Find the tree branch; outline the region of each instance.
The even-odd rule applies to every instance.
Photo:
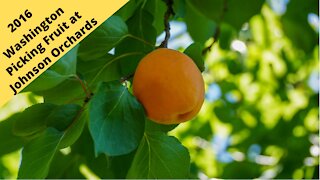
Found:
[[[215,30],[215,32],[212,37],[213,37],[213,42],[207,47],[203,49],[202,54],[203,55],[204,55],[208,52],[211,51],[211,50],[213,46],[217,41],[220,35],[221,31],[220,24],[224,19],[225,15],[228,10],[228,0],[224,0],[222,12],[221,12],[219,24],[217,26]]]
[[[213,42],[207,47],[203,49],[202,54],[203,55],[204,55],[208,52],[212,50],[211,49],[213,46],[217,41],[220,35],[220,30],[221,32],[220,27],[221,26],[217,26],[215,32],[213,36]]]
[[[170,25],[169,20],[171,16],[171,15],[175,15],[175,13],[173,9],[173,0],[164,0],[166,1],[167,9],[167,10],[164,16],[165,35],[165,39],[164,40],[160,45],[159,47],[162,48],[167,48],[168,42],[170,38]]]

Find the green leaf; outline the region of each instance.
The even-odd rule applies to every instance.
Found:
[[[145,131],[148,133],[156,132],[158,131],[167,133],[168,132],[172,130],[178,126],[178,124],[170,125],[159,124],[155,122],[148,119],[146,120]]]
[[[137,8],[138,8],[143,1],[144,0],[130,0],[128,3],[118,10],[115,14],[116,16],[120,16],[124,21],[128,20],[131,16],[132,17]]]
[[[58,106],[51,104],[37,104],[28,108],[24,111],[16,116],[15,117],[15,121],[13,129],[15,135],[20,136],[29,136],[40,132],[46,129],[47,127],[47,119],[48,115]]]
[[[79,105],[71,104],[65,104],[67,105],[63,105],[59,106],[52,111],[47,117],[47,126],[55,127],[57,130],[62,131],[66,130],[67,128],[72,122],[77,115],[80,110],[81,107]]]
[[[165,2],[162,0],[154,0],[147,3],[146,2],[146,6],[144,9],[150,13],[154,17],[153,22],[152,24],[155,29],[157,33],[157,35],[160,35],[163,31],[164,33],[164,23],[163,19],[166,11],[167,10],[167,6]]]
[[[184,179],[189,177],[190,159],[188,151],[176,138],[167,136],[162,132],[156,132],[151,134],[145,134],[140,144],[130,169],[128,173],[127,178],[141,179],[149,179],[147,178],[156,179],[171,179],[175,178]]]
[[[109,164],[110,168],[112,171],[115,177],[113,178],[120,179],[125,179],[126,177],[133,160],[135,155],[136,151],[132,151],[131,153],[124,155],[111,157],[107,157],[108,159]]]
[[[13,130],[13,126],[16,119],[17,114],[14,114],[9,118],[5,120],[0,122],[0,156],[14,151],[17,150],[23,146],[24,142],[22,138],[15,135],[14,134],[12,130]]]
[[[34,81],[29,85],[27,87],[24,91],[32,91],[34,92],[47,90],[52,88],[56,86],[61,83],[68,78],[76,74],[77,55],[78,47],[80,46],[76,46],[61,58],[52,66],[42,74]]]
[[[87,126],[85,126],[81,135],[79,139],[71,146],[72,152],[76,154],[77,155],[79,155],[85,159],[85,164],[89,167],[92,172],[98,176],[103,179],[115,179],[114,174],[110,169],[110,164],[108,159],[106,155],[102,154],[97,157],[95,157],[94,150],[94,144]]]
[[[220,25],[220,31],[219,40],[219,44],[220,48],[227,50],[230,50],[230,46],[232,41],[236,36],[236,32],[233,27],[228,24],[227,24],[224,23]],[[258,35],[261,36],[261,34]]]
[[[22,162],[19,170],[18,177],[20,179],[42,179],[46,177],[52,160],[57,149],[59,143],[62,137],[62,133],[52,128],[48,128],[42,135],[37,138],[33,140],[25,146],[22,152]]]
[[[116,81],[106,83],[101,83],[96,94],[90,102],[89,113],[90,120],[89,124],[90,132],[94,141],[96,156],[100,153],[104,153],[110,156],[114,156],[127,154],[137,148],[142,137],[144,129],[144,124],[145,116],[143,107],[129,92],[126,87],[122,86],[120,82]]]
[[[198,12],[202,13],[204,15],[208,18],[216,22],[219,22],[219,20],[223,11],[224,0],[191,0],[187,1],[189,3],[194,7],[196,8]],[[200,27],[202,27],[201,25]]]
[[[261,8],[264,2],[264,0],[241,0],[243,1],[235,0],[199,0],[190,0],[190,2],[197,10],[208,18],[216,22],[217,23],[224,22],[229,24],[238,30],[241,29],[242,25],[246,22],[248,22],[250,18],[256,14],[260,13]],[[198,27],[202,27],[204,26],[200,26]]]
[[[183,52],[187,55],[192,59],[197,66],[202,73],[205,69],[204,65],[204,61],[202,55],[203,46],[199,43],[194,43],[192,44]]]
[[[43,131],[49,126],[54,127],[60,131],[64,131],[71,123],[74,118],[77,114],[80,109],[80,106],[72,104],[63,105],[59,106],[46,103],[41,104],[37,104],[32,106],[28,108],[23,112],[16,116],[16,120],[14,126],[14,133],[19,136],[30,136]]]
[[[262,6],[265,1],[266,0],[241,0],[243,1],[235,0],[228,0],[227,5],[227,10],[224,16],[224,22],[229,24],[235,28],[235,29],[240,30],[245,22],[247,22],[255,15],[260,13]]]
[[[216,26],[216,24],[211,20],[206,17],[199,12],[191,5],[189,1],[187,1],[186,4],[186,8],[185,21],[187,26],[188,32],[194,41],[199,43],[204,44],[207,40],[213,36]],[[201,33],[199,33],[199,27],[201,27]]]
[[[116,80],[121,78],[120,67],[119,61],[116,60],[120,57],[118,57],[112,56],[114,55],[107,54],[102,57],[92,61],[78,61],[78,70],[85,79],[87,83],[91,86],[91,85],[95,85],[101,81],[109,81]]]
[[[99,58],[105,55],[128,35],[128,30],[127,26],[124,21],[120,17],[116,16],[112,16],[107,20],[93,32],[82,41],[80,45],[78,56],[84,61],[94,60]]]
[[[28,110],[20,114],[28,114],[27,118],[35,118],[38,114],[42,112],[48,114],[42,117],[42,121],[45,122],[46,126],[52,126],[56,128],[49,127],[42,131],[39,135],[34,138],[27,144],[24,147],[22,155],[22,163],[20,168],[18,178],[45,178],[47,174],[52,160],[54,155],[57,150],[71,145],[78,139],[82,131],[85,122],[85,118],[81,118],[80,115],[83,112],[78,105],[66,104],[68,105],[56,106],[49,114],[46,110],[40,111],[40,109],[49,106],[46,104],[42,104],[33,106]],[[33,111],[33,115],[31,114]]]
[[[60,149],[65,148],[75,143],[79,138],[81,134],[86,123],[87,122],[89,121],[88,108],[84,108],[86,109],[82,109],[78,110],[77,114],[76,114],[70,117],[74,117],[73,120],[76,118],[80,118],[78,119],[76,119],[73,123],[71,127],[70,125],[67,131],[66,131],[59,145],[59,147]],[[80,116],[78,115],[81,114]]]
[[[68,79],[63,82],[57,86],[49,90],[36,93],[44,97],[44,101],[47,103],[51,103],[60,105],[70,103],[77,104],[81,105],[86,96],[81,86],[79,81],[75,79]]]
[[[48,179],[85,179],[85,178],[80,172],[80,168],[81,163],[83,163],[82,159],[76,154],[71,154],[65,155],[59,152],[57,152],[54,157],[51,163],[49,172],[47,177],[45,178]]]
[[[173,6],[174,11],[176,15],[176,18],[180,18],[178,17],[184,18],[185,16],[186,6],[186,2],[183,0],[175,0]]]
[[[303,1],[295,0],[290,0],[289,4],[288,4],[286,13],[282,16],[281,21],[283,24],[283,29],[285,33],[292,42],[295,47],[300,48],[307,52],[308,53],[312,53],[313,49],[318,43],[318,35],[312,28],[307,21],[309,12],[310,13],[317,13],[318,15],[318,9],[319,9],[317,0],[309,0],[307,3]]]
[[[127,21],[128,26],[130,34],[130,36],[116,47],[116,55],[120,55],[135,52],[133,53],[139,52],[142,54],[139,54],[124,58],[120,62],[122,75],[129,75],[135,72],[135,70],[138,64],[143,57],[154,49],[154,45],[156,41],[157,33],[153,25],[153,16],[146,10],[142,8],[138,8],[134,15]],[[153,3],[150,1],[146,1],[146,7],[149,3]]]

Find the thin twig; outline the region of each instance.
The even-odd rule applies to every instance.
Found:
[[[225,15],[228,10],[228,0],[224,0],[223,7],[222,11],[220,16],[219,23],[216,28],[215,31],[215,32],[212,37],[213,37],[213,41],[209,46],[204,48],[202,52],[202,55],[204,55],[212,49],[213,45],[217,42],[220,35],[221,31],[220,23],[224,20]]]
[[[208,52],[212,50],[211,49],[213,46],[217,41],[220,35],[220,26],[217,26],[215,32],[213,36],[213,42],[207,47],[203,49],[202,54],[203,55],[204,55]]]
[[[63,137],[67,132],[67,131],[71,129],[80,118],[85,110],[88,104],[92,98],[94,94],[91,92],[86,82],[83,80],[77,75],[75,75],[75,77],[80,83],[80,84],[86,95],[86,97],[84,99],[83,104],[80,109],[77,113],[73,119],[71,123],[64,131]]]
[[[75,77],[79,82],[82,88],[86,95],[86,98],[89,98],[91,93],[90,90],[88,90],[86,83],[77,75],[75,75]]]
[[[173,0],[164,0],[166,1],[167,9],[167,10],[164,16],[165,35],[165,39],[164,40],[160,45],[159,47],[162,48],[167,48],[168,42],[170,38],[170,25],[169,20],[171,16],[171,15],[175,15],[175,13],[173,9]]]

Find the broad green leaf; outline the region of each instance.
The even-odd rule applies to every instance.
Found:
[[[183,0],[175,0],[173,6],[174,11],[176,15],[176,18],[184,18],[185,16],[186,6],[186,2]]]
[[[45,131],[37,138],[28,143],[23,149],[22,154],[22,160],[18,175],[18,179],[42,179],[46,177],[49,170],[50,164],[52,160],[57,149],[59,143],[62,137],[62,133],[52,128],[49,128]]]
[[[134,14],[127,22],[130,34],[130,36],[116,47],[116,55],[120,55],[134,52],[134,53],[138,52],[142,53],[121,59],[120,63],[121,67],[121,72],[123,76],[129,75],[135,72],[135,70],[139,62],[144,56],[155,48],[154,45],[156,41],[157,33],[153,25],[153,17],[146,9],[139,7]],[[150,1],[146,1],[146,4],[153,3]]]
[[[16,116],[15,117],[15,121],[13,129],[14,133],[19,136],[29,136],[40,132],[46,129],[47,127],[47,119],[48,115],[58,106],[51,104],[37,104],[28,108],[24,111]]]
[[[16,116],[18,116],[18,114],[14,114],[9,118],[5,120],[0,122],[0,156],[14,151],[17,150],[23,146],[24,142],[22,138],[15,135],[14,134],[12,130],[13,130],[13,126],[16,119]]]
[[[250,18],[257,14],[259,14],[262,6],[265,1],[266,0],[241,0],[243,1],[235,0],[228,0],[227,5],[227,9],[223,20],[224,22],[229,24],[235,28],[235,29],[240,30],[245,22],[249,22]]]
[[[208,39],[212,37],[215,31],[216,25],[213,21],[203,15],[199,12],[191,5],[189,1],[187,1],[186,4],[186,9],[185,20],[187,27],[188,32],[194,41],[199,43],[204,44]],[[201,33],[199,33],[199,27],[201,27]]]
[[[36,93],[44,97],[44,101],[47,103],[51,103],[60,105],[70,103],[82,105],[83,102],[86,96],[83,89],[82,88],[80,82],[74,78],[75,79],[68,79],[63,82],[57,86],[49,90]]]
[[[90,120],[89,124],[90,132],[94,141],[96,155],[104,153],[110,156],[116,156],[130,153],[138,146],[143,134],[145,116],[143,107],[129,92],[121,83],[117,81],[106,83],[101,83],[96,93],[90,102],[89,113]]]
[[[114,178],[119,179],[125,179],[126,177],[133,160],[135,155],[136,151],[134,151],[132,152],[124,155],[111,157],[107,157],[108,159],[110,169],[113,173],[114,174]]]
[[[88,126],[85,126],[81,135],[79,139],[71,146],[72,150],[72,152],[76,154],[77,155],[79,155],[85,159],[85,164],[89,167],[92,172],[101,178],[106,179],[115,179],[114,174],[110,169],[110,163],[108,159],[105,154],[101,154],[97,157],[95,156],[94,149],[94,143],[89,131]]]
[[[83,129],[86,123],[87,122],[89,121],[88,108],[84,108],[86,109],[81,109],[76,112],[78,113],[72,116],[73,117],[72,120],[74,120],[72,125],[66,130],[62,140],[61,141],[59,145],[59,147],[60,149],[65,148],[75,143],[76,139],[77,141],[83,131]]]
[[[204,61],[202,55],[203,46],[199,43],[194,43],[192,44],[183,52],[187,55],[192,59],[197,66],[202,73],[205,69],[204,65]]]
[[[163,18],[158,18],[160,17],[164,17],[165,13],[167,9],[166,3],[161,0],[156,0],[155,2],[156,4],[154,13],[154,17],[157,17],[155,18],[154,19],[153,25],[157,32],[157,35],[160,35],[163,31],[164,33],[164,25]]]
[[[130,166],[136,151],[132,151],[131,153],[125,155],[115,156],[106,156],[105,154],[101,154],[97,157],[95,157],[94,150],[94,144],[87,126],[86,125],[81,136],[77,142],[71,147],[73,152],[77,155],[81,155],[81,157],[85,158],[85,162],[84,163],[89,167],[91,171],[99,177],[103,179],[124,179]]]
[[[57,130],[62,131],[66,130],[78,114],[78,111],[79,113],[81,107],[79,105],[71,104],[65,104],[67,105],[63,105],[59,106],[52,111],[47,117],[47,126],[55,127]]]
[[[85,179],[85,177],[81,174],[80,170],[80,166],[83,161],[77,154],[71,154],[65,155],[59,152],[57,152],[54,157],[51,163],[48,175],[47,175],[46,179]]]
[[[142,0],[130,0],[128,3],[118,10],[115,14],[116,16],[120,16],[124,21],[128,20],[131,16],[132,17],[138,6],[139,8],[140,4],[144,1]]]
[[[78,61],[78,70],[85,79],[86,81],[90,86],[98,84],[101,81],[110,81],[120,79],[121,77],[120,69],[119,60],[120,57],[113,56],[113,55],[108,54],[96,60],[85,62],[87,61]]]
[[[73,144],[79,137],[82,131],[86,119],[80,116],[83,112],[78,105],[67,104],[67,105],[56,106],[51,112],[44,116],[42,121],[46,122],[46,126],[47,128],[40,133],[28,143],[24,147],[22,155],[22,162],[21,166],[19,170],[19,178],[45,178],[47,174],[52,160],[55,153],[58,149],[64,148]],[[32,116],[29,109],[28,113],[30,114],[29,118],[36,117],[36,114],[41,113],[34,110]],[[48,104],[43,104],[37,106],[39,111],[39,106],[46,107]]]
[[[149,133],[156,132],[158,131],[167,133],[168,132],[172,130],[178,126],[178,124],[170,125],[159,124],[155,122],[154,122],[151,120],[147,119],[146,122],[145,128],[145,132]]]
[[[190,159],[188,151],[176,138],[167,136],[162,132],[149,133],[151,134],[145,133],[145,134],[140,144],[130,169],[128,173],[127,178],[141,179],[173,179],[177,178],[181,179],[185,179],[189,177],[190,163]]]
[[[75,75],[76,73],[77,55],[78,47],[80,46],[76,46],[65,55],[61,58],[52,66],[42,74],[34,81],[29,85],[27,87],[24,91],[32,91],[34,92],[47,90],[52,88],[56,86],[68,78]]]
[[[200,12],[208,18],[216,22],[216,23],[225,22],[231,25],[238,30],[241,29],[242,25],[246,22],[248,22],[250,18],[256,14],[260,13],[261,8],[264,2],[264,0],[241,0],[243,1],[235,0],[189,0],[193,7],[194,7]],[[198,27],[202,27],[204,26],[200,26]]]
[[[155,29],[157,33],[157,35],[160,35],[163,31],[164,33],[164,16],[167,9],[167,7],[166,3],[162,0],[154,0],[147,3],[146,4],[144,8],[144,10],[145,10],[149,13],[155,18],[153,18],[153,22],[152,24]]]
[[[219,22],[223,11],[224,0],[189,0],[187,4],[191,3],[190,4],[197,9],[197,11],[201,13],[207,17],[208,18],[216,22]]]
[[[219,40],[219,44],[220,48],[227,50],[230,50],[231,43],[232,41],[236,36],[236,32],[233,27],[228,24],[227,24],[224,23],[220,25],[220,31]],[[258,35],[261,36],[261,34]]]
[[[46,103],[41,104],[37,104],[32,106],[28,108],[23,112],[17,115],[15,120],[14,129],[13,129],[15,134],[21,136],[30,136],[45,130],[48,127],[53,127],[60,131],[64,131],[72,122],[72,121],[77,114],[80,109],[80,106],[72,104],[63,105],[59,106]]]
[[[128,28],[124,21],[120,17],[116,16],[112,16],[107,20],[93,32],[82,41],[79,48],[78,55],[83,61],[95,60],[105,55],[128,35]]]

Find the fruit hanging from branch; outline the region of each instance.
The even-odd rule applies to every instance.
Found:
[[[205,94],[203,77],[202,77],[201,73],[191,58],[181,52],[165,48],[159,48],[145,56],[140,62],[136,70],[133,81],[133,92],[136,97],[143,105],[146,111],[148,118],[160,124],[176,124],[190,120],[199,112],[203,103]]]

